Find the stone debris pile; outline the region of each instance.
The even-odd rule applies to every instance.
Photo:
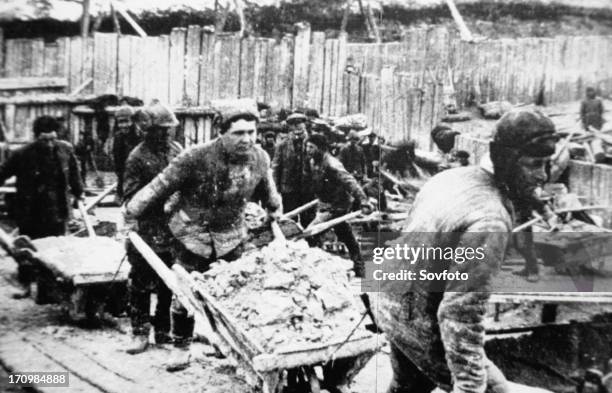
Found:
[[[348,336],[360,319],[361,315],[349,286],[348,272],[353,262],[329,254],[319,248],[310,248],[305,241],[282,243],[272,243],[266,247],[248,252],[239,260],[229,263],[222,261],[214,263],[208,272],[193,274],[201,288],[218,300],[220,304],[228,310],[252,339],[260,343],[265,350],[271,352],[310,344],[342,341]]]

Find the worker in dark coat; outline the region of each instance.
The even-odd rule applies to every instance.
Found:
[[[448,255],[432,253],[423,256],[412,264],[399,257],[386,259],[380,266],[391,271],[398,269],[422,270],[433,273],[465,273],[468,278],[460,279],[380,281],[380,301],[376,310],[377,322],[390,341],[393,378],[388,392],[399,393],[431,392],[436,386],[445,391],[461,393],[510,392],[508,382],[500,371],[487,357],[484,350],[485,338],[484,319],[492,286],[492,278],[503,261],[518,207],[537,203],[536,190],[546,179],[546,163],[555,150],[556,135],[554,125],[550,119],[536,110],[516,110],[506,114],[498,121],[490,148],[491,164],[450,169],[434,176],[421,190],[417,196],[400,238],[385,245],[390,248],[397,245],[459,251],[469,249],[480,250],[481,255],[470,260],[460,259],[452,252]],[[373,279],[373,273],[368,266],[366,279]]]
[[[270,160],[273,160],[276,147],[276,133],[273,131],[268,131],[263,134],[262,148],[268,153]]]
[[[128,258],[131,266],[128,289],[131,321],[134,343],[125,351],[131,354],[143,353],[148,348],[151,325],[150,310],[150,296],[152,291],[157,294],[157,304],[153,323],[155,330],[155,341],[158,345],[169,341],[170,321],[170,308],[172,293],[128,240],[126,245]],[[127,203],[138,191],[144,187],[168,166],[169,162],[180,153],[182,147],[172,140],[174,127],[179,124],[174,114],[160,103],[142,109],[141,115],[149,118],[145,131],[144,140],[134,148],[127,159],[125,169],[123,203]],[[147,209],[146,213],[139,218],[134,229],[168,267],[173,261],[171,250],[173,236],[168,226],[168,218],[164,211],[164,203],[157,203]]]
[[[367,136],[367,143],[365,140],[361,145],[365,156],[366,164],[366,173],[367,177],[371,178],[374,174],[373,162],[381,162],[381,146],[377,141],[378,137],[374,131],[370,131],[370,132]]]
[[[602,100],[596,95],[596,90],[592,87],[586,87],[586,98],[581,103],[580,112],[582,125],[585,130],[588,130],[590,126],[597,130],[601,130],[604,121],[603,116],[604,109]]]
[[[115,171],[117,178],[117,194],[119,198],[123,198],[123,177],[125,169],[125,163],[130,153],[142,140],[142,134],[131,119],[134,114],[132,107],[125,105],[119,108],[115,114],[116,122],[113,139],[113,158]]]
[[[343,167],[341,163],[328,152],[328,140],[322,135],[316,134],[309,137],[307,144],[310,184],[315,195],[319,200],[316,217],[311,223],[310,227],[349,213],[355,202],[360,206],[364,214],[369,214],[372,210],[372,206],[356,179]],[[344,243],[349,251],[349,255],[354,264],[354,269],[357,276],[362,277],[363,273],[363,262],[359,244],[356,239],[349,224],[345,222],[333,227],[338,240]]]
[[[125,207],[124,212],[127,218],[139,218],[145,216],[150,207],[166,201],[178,191],[178,199],[173,205],[168,227],[176,239],[174,249],[175,261],[189,271],[206,271],[212,262],[220,258],[229,261],[239,258],[242,253],[247,236],[244,213],[247,202],[251,200],[261,201],[271,219],[278,219],[282,213],[282,205],[273,180],[268,156],[263,149],[255,144],[258,113],[253,102],[253,108],[247,105],[237,105],[224,109],[217,121],[220,136],[208,143],[191,146],[172,161],[168,167],[135,195]],[[186,309],[174,297],[171,310],[172,333],[177,351],[165,366],[168,371],[177,371],[189,366],[190,358],[188,348],[192,337],[194,324],[193,318],[188,316]]]
[[[348,172],[353,175],[356,179],[360,181],[365,177],[367,169],[366,160],[363,148],[359,144],[360,139],[359,135],[355,130],[351,130],[348,135],[348,142],[341,147],[338,158]]]
[[[66,234],[68,221],[71,213],[71,195],[77,200],[82,198],[83,189],[77,161],[71,144],[57,139],[57,131],[60,126],[53,117],[41,116],[34,121],[33,130],[35,141],[14,152],[0,167],[0,184],[5,182],[10,177],[16,176],[16,206],[15,217],[20,234],[28,236],[33,239],[51,236],[62,236]],[[19,280],[25,287],[25,291],[16,295],[16,297],[28,296],[30,283],[33,279],[33,272],[26,266],[20,264]]]
[[[306,127],[307,117],[300,113],[293,113],[287,117],[286,123],[289,129],[289,136],[277,144],[272,163],[272,168],[274,181],[282,197],[284,210],[288,212],[312,200],[312,194],[309,192],[310,188],[306,181],[305,171],[307,162],[305,140],[308,136]],[[302,218],[302,226],[307,225]]]

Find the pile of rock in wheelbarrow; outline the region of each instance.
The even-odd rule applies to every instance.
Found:
[[[273,243],[262,248],[249,251],[238,260],[230,263],[223,261],[215,262],[209,271],[194,276],[201,289],[213,296],[234,317],[244,330],[266,350],[284,348],[316,343],[323,343],[342,340],[349,336],[362,317],[349,286],[348,271],[352,265],[350,261],[330,254],[318,248],[310,248],[305,241],[290,241],[286,243]]]

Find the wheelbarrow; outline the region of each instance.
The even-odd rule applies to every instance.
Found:
[[[272,351],[266,350],[246,331],[241,326],[235,317],[197,283],[193,276],[176,264],[170,269],[136,233],[132,232],[129,236],[131,242],[153,269],[173,292],[191,315],[203,324],[201,331],[209,343],[225,356],[233,358],[246,373],[248,383],[265,393],[300,392],[318,393],[323,389],[333,392],[342,392],[338,386],[350,382],[379,349],[379,338],[361,326],[366,314],[354,327],[350,335],[342,340],[279,348]],[[280,237],[274,240],[286,241],[278,229],[273,226],[274,233]]]
[[[130,268],[123,244],[109,237],[95,236],[94,228],[89,221],[86,211],[92,208],[92,204],[86,207],[79,201],[79,210],[83,217],[89,237],[68,236],[48,237],[32,240],[25,236],[14,237],[0,229],[0,244],[18,263],[31,266],[36,274],[36,283],[33,297],[37,304],[57,303],[62,305],[70,319],[76,319],[84,313],[88,320],[95,320],[103,309],[117,315],[124,310],[128,275]]]

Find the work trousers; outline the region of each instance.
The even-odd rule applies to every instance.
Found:
[[[345,244],[348,250],[350,259],[354,262],[354,270],[357,277],[364,277],[364,265],[359,244],[355,236],[349,223],[344,222],[332,227],[338,240],[339,241]],[[310,225],[315,225],[341,216],[348,213],[347,211],[318,211],[315,218]],[[320,243],[320,237],[316,239],[316,243]]]
[[[171,304],[172,336],[175,347],[187,347],[192,340],[194,328],[194,317],[189,317],[187,311],[180,302],[176,296],[173,296]],[[184,245],[177,241],[174,247],[174,260],[186,270],[189,272],[195,271],[204,272],[210,268],[210,264],[217,259],[214,254],[207,258],[197,255],[186,249]],[[243,250],[243,246],[241,245],[228,254],[224,255],[222,259],[229,262],[238,259],[242,254]]]
[[[153,325],[157,337],[167,336],[170,330],[170,308],[172,296],[171,290],[163,283],[137,250],[129,243],[127,253],[131,268],[129,275],[129,283],[128,290],[130,310],[130,317],[132,329],[134,335],[148,335],[151,327]],[[154,317],[151,321],[150,312],[150,297],[151,293],[156,293],[157,297],[157,303]],[[173,261],[171,252],[158,252],[157,254],[169,268]]]

